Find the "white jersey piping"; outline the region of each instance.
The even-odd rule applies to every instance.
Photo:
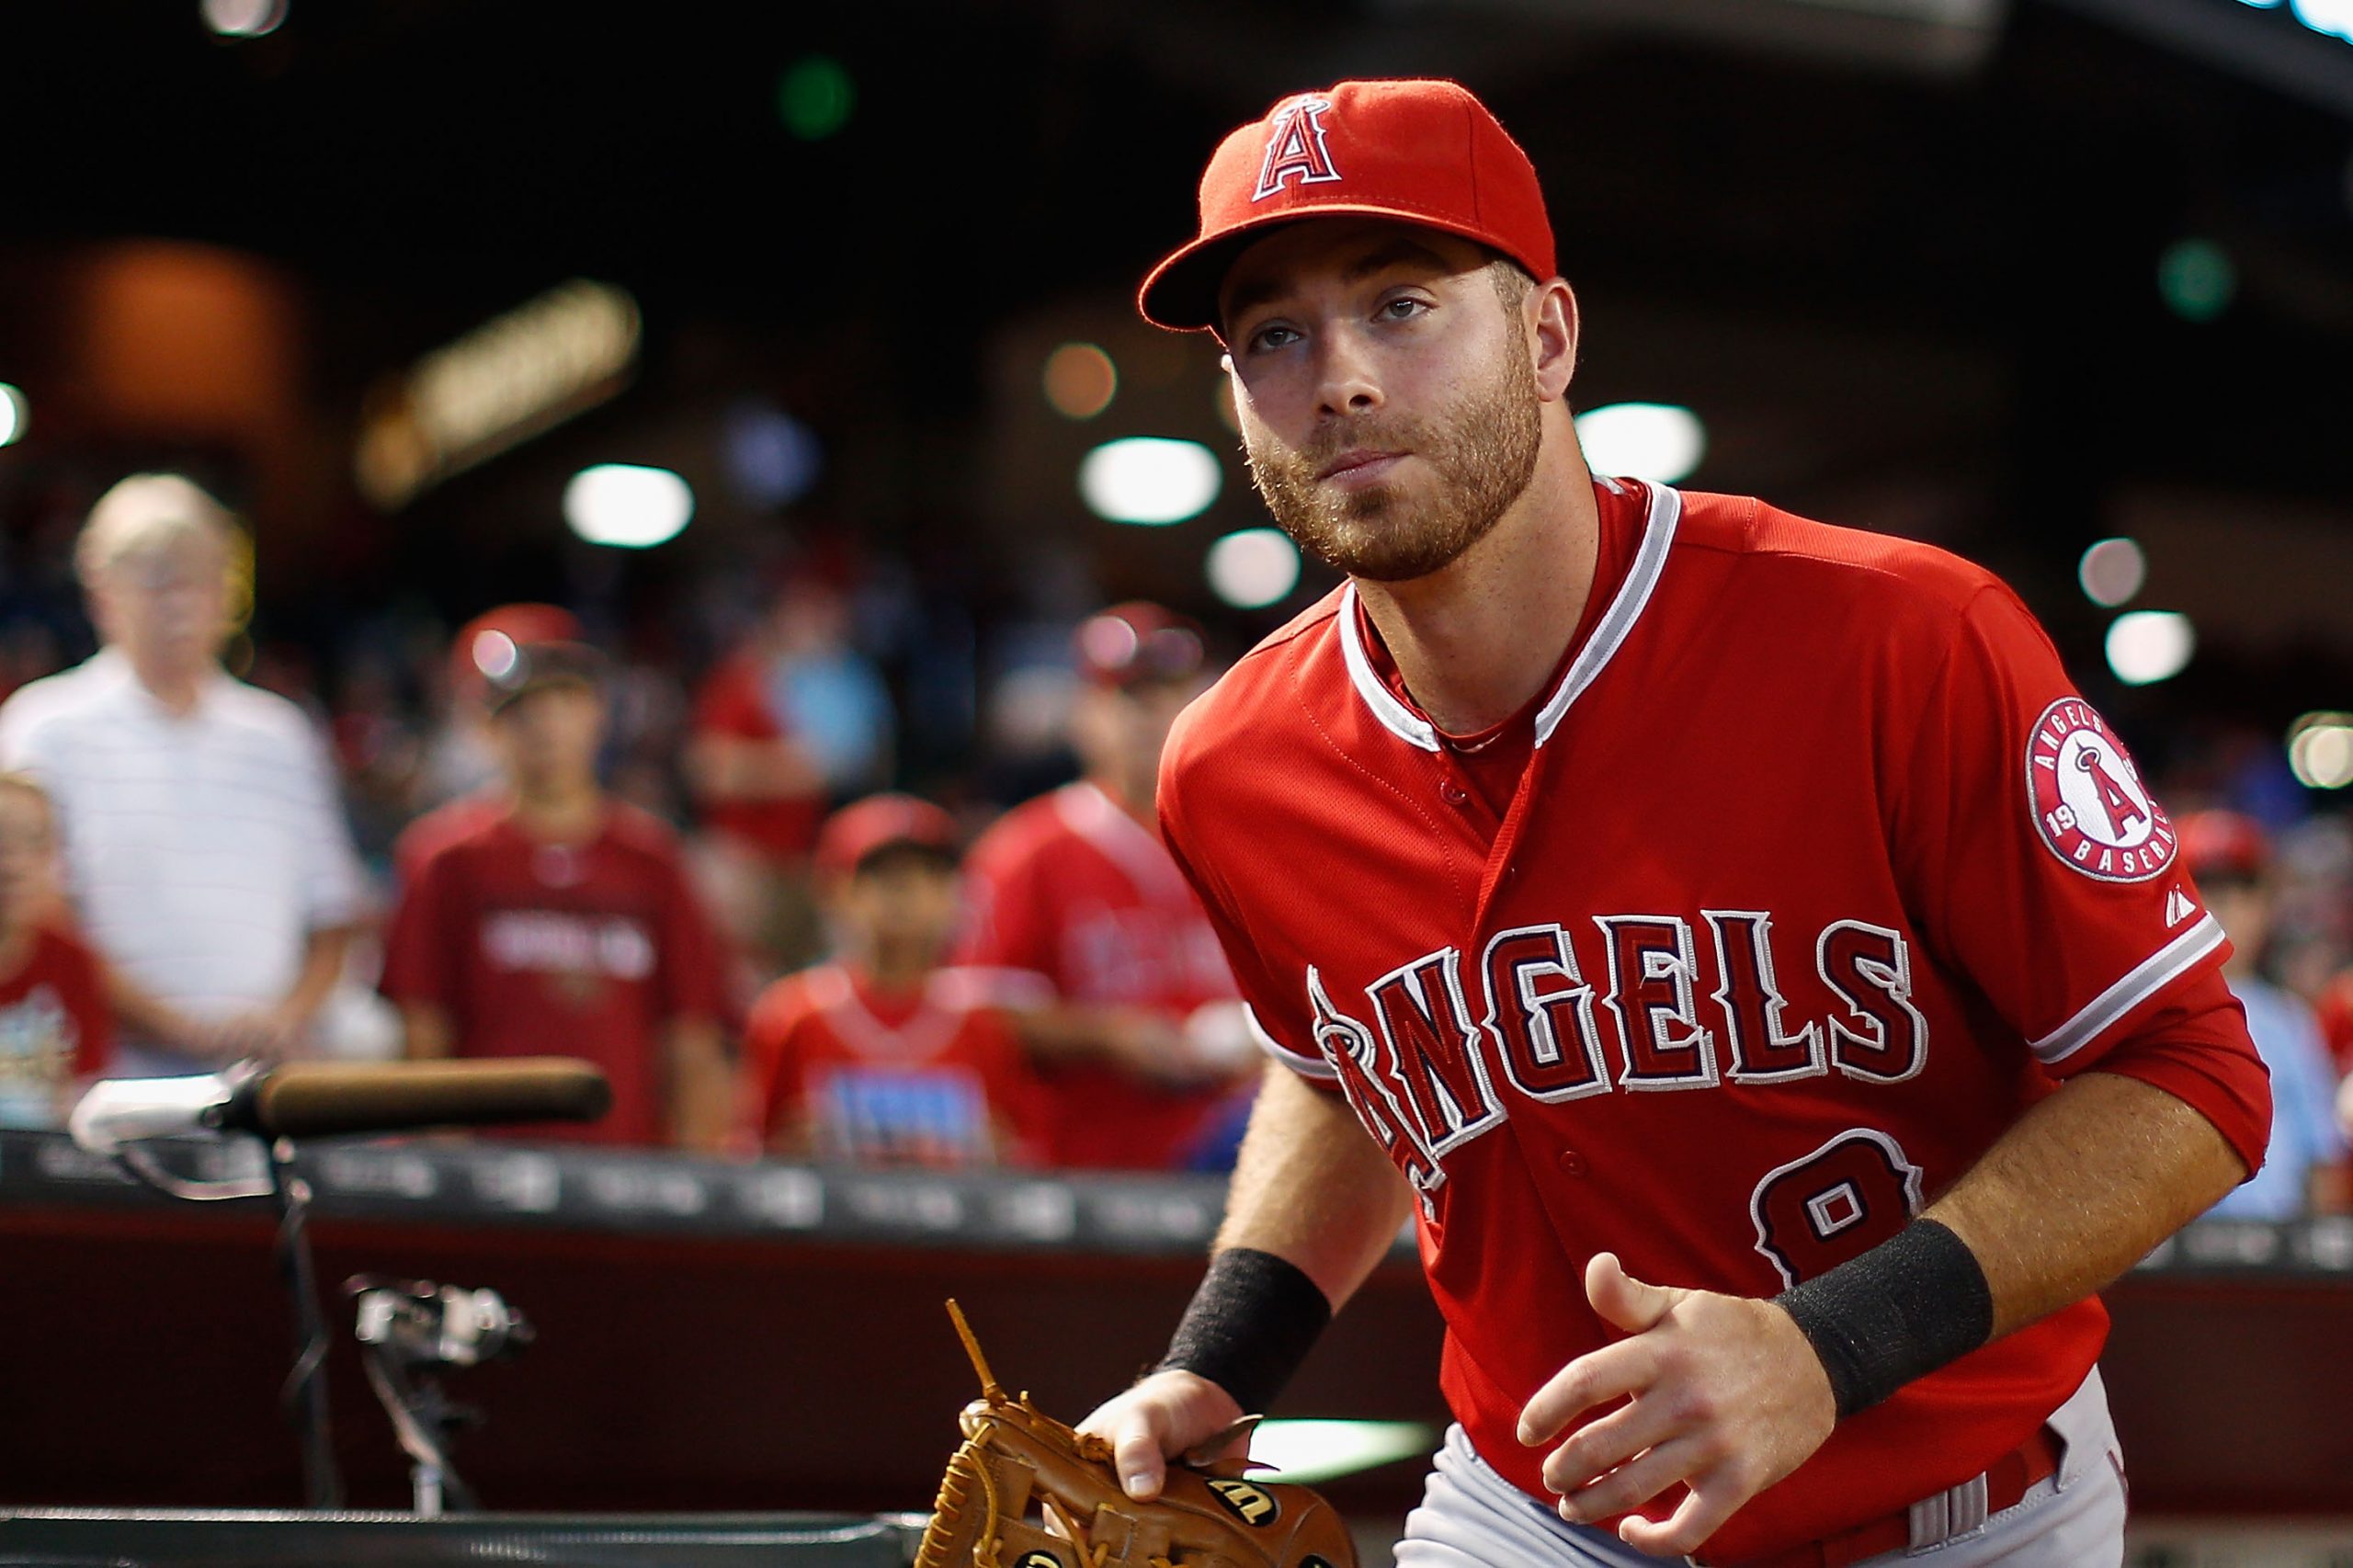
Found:
[[[2065,1061],[2133,1008],[2176,979],[2221,944],[2225,933],[2210,913],[2109,986],[2058,1028],[2030,1044],[2035,1055],[2048,1065]]]

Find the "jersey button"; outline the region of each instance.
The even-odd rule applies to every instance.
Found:
[[[1468,791],[1458,783],[1449,780],[1443,783],[1440,788],[1441,798],[1449,804],[1460,808],[1469,804],[1471,797]]]
[[[1572,1177],[1583,1177],[1588,1173],[1589,1165],[1585,1156],[1575,1149],[1563,1149],[1556,1158],[1557,1166],[1563,1174]]]

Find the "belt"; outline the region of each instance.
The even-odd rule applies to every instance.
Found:
[[[1745,1562],[1739,1568],[1841,1568],[1873,1557],[1949,1539],[1981,1527],[1985,1519],[2017,1505],[2034,1485],[2056,1472],[2063,1449],[2061,1441],[2047,1426],[2040,1428],[2018,1449],[1998,1459],[1982,1476],[1984,1493],[1982,1510],[1972,1509],[1975,1521],[1965,1523],[1947,1516],[1949,1526],[1936,1540],[1915,1541],[1915,1517],[1927,1504],[1904,1508],[1841,1532],[1771,1556]],[[1945,1504],[1951,1494],[1939,1494],[1927,1504]]]

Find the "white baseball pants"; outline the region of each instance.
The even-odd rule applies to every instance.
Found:
[[[2019,1502],[1965,1532],[1938,1540],[1939,1528],[1924,1522],[1966,1517],[1965,1486],[1915,1506],[1916,1547],[1869,1559],[1870,1564],[1915,1563],[1925,1568],[2121,1568],[2126,1501],[2121,1459],[2097,1369],[2048,1422],[2065,1445],[2059,1471],[2029,1489]],[[1518,1490],[1478,1457],[1459,1426],[1449,1428],[1418,1507],[1409,1514],[1393,1558],[1399,1568],[1655,1568],[1662,1560],[1638,1552],[1608,1532],[1565,1522],[1550,1507]]]

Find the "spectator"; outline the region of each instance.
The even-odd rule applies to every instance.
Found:
[[[207,494],[179,475],[148,474],[124,479],[97,502],[77,540],[76,566],[103,648],[80,666],[28,684],[0,705],[0,764],[37,777],[55,803],[64,843],[68,891],[90,940],[105,960],[120,1043],[109,1071],[122,1075],[200,1073],[242,1056],[286,1057],[311,1050],[313,1022],[339,976],[366,895],[323,742],[295,705],[230,677],[218,658],[232,626],[232,579],[241,543],[233,517]]]
[[[2275,1110],[2264,1165],[2250,1180],[2231,1191],[2210,1212],[2219,1218],[2291,1219],[2314,1207],[2343,1208],[2346,1142],[2336,1123],[2336,1080],[2313,1013],[2303,1001],[2262,979],[2257,970],[2269,935],[2275,888],[2269,844],[2257,823],[2236,812],[2211,811],[2187,815],[2178,825],[2182,860],[2234,947],[2223,977],[2245,1009],[2250,1036],[2269,1072]]]
[[[1153,807],[1160,753],[1176,715],[1207,685],[1206,657],[1198,628],[1161,608],[1134,602],[1099,613],[1081,626],[1074,647],[1084,681],[1071,723],[1084,778],[1010,811],[976,843],[969,864],[977,888],[968,962],[1042,976],[1053,1001],[1023,1010],[1017,1020],[1051,1101],[1048,1153],[1057,1165],[1094,1168],[1199,1168],[1230,1157],[1243,1070],[1256,1060],[1241,1003],[1208,919],[1160,837]]]
[[[746,1040],[745,1141],[779,1155],[868,1164],[958,1167],[1037,1163],[1030,1134],[1038,1114],[1036,1085],[1010,1024],[990,1005],[989,976],[942,967],[961,916],[954,823],[931,803],[904,795],[877,795],[836,812],[824,825],[816,854],[821,901],[836,934],[841,958],[772,984],[754,1008]]]
[[[56,824],[47,795],[28,775],[0,773],[0,1126],[52,1127],[61,1124],[78,1081],[102,1073],[110,1051],[111,1023],[98,966],[90,951],[66,931],[58,887]]]
[[[720,957],[668,827],[606,793],[595,769],[608,711],[599,682],[606,665],[568,612],[548,605],[511,605],[489,612],[461,630],[451,655],[460,699],[483,711],[503,774],[497,791],[455,801],[412,824],[393,853],[403,882],[388,932],[381,990],[403,1012],[410,1058],[569,1054],[591,1060],[611,1078],[615,1108],[603,1122],[572,1135],[590,1142],[715,1149],[725,1138],[730,1092]]]
[[[706,886],[733,942],[767,974],[796,967],[817,956],[823,944],[810,889],[808,855],[827,803],[874,787],[890,772],[893,728],[889,695],[872,666],[850,643],[848,603],[833,585],[805,575],[789,583],[743,646],[713,668],[698,692],[686,758],[686,774],[709,831],[702,869]]]

